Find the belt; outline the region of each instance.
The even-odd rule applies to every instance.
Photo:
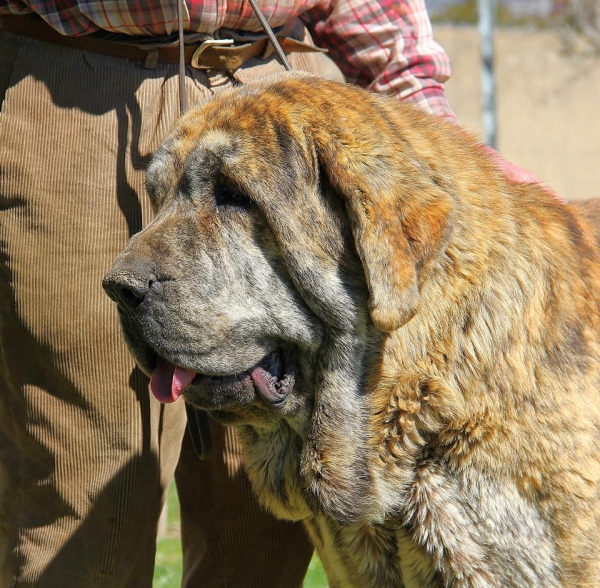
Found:
[[[10,33],[35,39],[40,41],[119,58],[143,62],[145,67],[154,68],[157,63],[179,63],[179,46],[175,43],[167,45],[151,44],[144,38],[144,44],[135,44],[135,36],[126,42],[103,39],[89,35],[79,36],[63,36],[40,19],[27,16],[0,15],[0,29]],[[267,37],[260,35],[258,39],[241,43],[232,39],[212,39],[208,34],[206,39],[184,47],[185,62],[196,69],[216,69],[232,71],[238,68],[253,57],[266,58],[273,52]],[[287,54],[295,52],[325,52],[314,45],[286,36],[277,37],[283,49]]]

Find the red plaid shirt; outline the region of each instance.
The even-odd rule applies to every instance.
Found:
[[[329,54],[342,70],[348,81],[413,102],[428,110],[453,119],[453,114],[444,97],[443,83],[450,76],[450,64],[446,53],[433,41],[431,26],[423,0],[279,0],[275,2],[259,0],[260,7],[271,25],[276,28],[298,16],[305,22],[317,44],[328,49]],[[119,2],[104,0],[58,0],[53,2],[41,0],[0,0],[0,13],[22,14],[34,12],[64,35],[83,35],[103,30],[137,36],[168,35],[177,31],[177,0],[167,2],[156,0]],[[190,32],[211,33],[220,28],[256,31],[262,30],[248,2],[244,0],[186,0],[185,30]]]

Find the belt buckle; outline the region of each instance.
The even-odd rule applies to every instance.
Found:
[[[206,69],[210,66],[204,66],[199,63],[200,57],[205,50],[210,48],[214,46],[231,46],[235,43],[233,39],[207,39],[200,44],[193,54],[190,61],[190,65],[196,69]]]

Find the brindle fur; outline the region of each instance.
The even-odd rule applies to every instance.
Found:
[[[304,521],[323,562],[332,587],[600,587],[600,286],[598,201],[566,204],[535,185],[511,185],[466,131],[395,100],[301,74],[291,74],[228,92],[184,116],[155,156],[148,173],[148,187],[157,212],[154,222],[133,238],[106,279],[137,283],[150,268],[153,278],[149,300],[123,319],[126,336],[140,365],[150,373],[156,352],[174,363],[209,375],[245,372],[276,347],[285,347],[296,360],[296,384],[284,405],[271,406],[257,398],[216,390],[211,397],[187,390],[186,399],[237,425],[253,489],[264,505],[280,518]],[[224,183],[251,199],[249,203],[214,197]]]

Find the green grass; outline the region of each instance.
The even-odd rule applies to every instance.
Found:
[[[321,563],[315,553],[311,562],[310,562],[308,570],[304,580],[304,588],[328,588],[328,582],[324,570]]]
[[[169,491],[168,502],[168,517],[166,533],[158,542],[153,583],[153,588],[180,588],[182,575],[182,554],[179,536],[180,531],[179,514],[179,505],[174,484]],[[321,564],[315,554],[309,566],[304,582],[304,588],[327,588],[328,584],[324,571]]]
[[[182,570],[182,554],[180,538],[179,509],[179,504],[176,489],[173,483],[169,491],[168,500],[168,517],[166,533],[163,537],[158,540],[153,583],[153,588],[178,588],[181,586]]]

